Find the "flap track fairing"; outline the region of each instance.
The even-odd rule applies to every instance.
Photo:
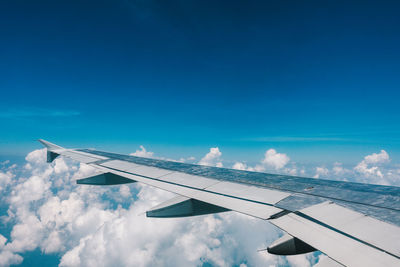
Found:
[[[185,217],[216,213],[221,212],[228,211],[228,209],[213,205],[208,203],[193,199],[182,196],[178,196],[163,203],[157,206],[146,212],[147,217],[167,218],[178,217]]]

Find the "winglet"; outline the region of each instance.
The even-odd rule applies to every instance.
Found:
[[[59,149],[63,149],[63,147],[61,147],[52,143],[49,142],[42,139],[38,139],[38,141],[42,144],[50,151]]]
[[[54,159],[58,157],[59,155],[60,154],[54,151],[56,151],[64,148],[49,142],[42,139],[37,140],[47,148],[47,162],[50,163],[54,161]]]

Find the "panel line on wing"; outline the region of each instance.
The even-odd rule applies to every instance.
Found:
[[[165,183],[172,184],[178,186],[196,190],[217,195],[228,197],[241,200],[265,205],[274,207],[274,205],[272,204],[260,201],[248,199],[240,197],[227,194],[210,191],[206,189],[201,189],[194,187],[186,185],[179,184],[174,182],[166,181],[161,179],[150,177],[144,175],[140,175],[133,173],[113,168],[109,167],[104,167],[115,171],[117,171],[133,175],[148,179],[154,180]]]
[[[338,229],[327,224],[316,219],[301,212],[297,211],[293,213],[303,218],[313,222],[319,225],[338,233],[352,239],[361,243],[368,246],[388,254],[399,259],[400,259],[400,257],[396,255],[378,247],[372,244],[362,240],[354,236],[344,232]]]
[[[205,172],[195,173],[190,172],[185,168],[178,167],[184,163],[180,163],[176,170],[173,166],[160,165],[162,161],[173,164],[177,164],[179,163],[159,160],[156,159],[140,158],[140,162],[136,162],[136,156],[134,161],[130,161],[131,156],[126,156],[118,154],[93,150],[82,149],[81,151],[88,153],[92,153],[96,155],[106,156],[115,160],[120,160],[145,166],[154,167],[176,171],[182,173],[191,174],[207,178],[212,178],[221,181],[228,181],[246,185],[259,186],[268,189],[277,190],[282,192],[295,193],[301,194],[306,196],[323,198],[337,202],[342,201],[356,205],[362,205],[368,207],[380,208],[391,211],[400,212],[400,207],[393,207],[380,205],[380,203],[359,202],[359,198],[353,199],[345,197],[336,197],[331,194],[324,194],[325,191],[318,191],[326,187],[319,188],[318,184],[312,186],[312,190],[305,190],[311,187],[296,189],[296,187],[289,187],[282,185],[277,186],[272,183],[264,184],[260,185],[251,183],[248,181],[230,179],[229,176],[223,179],[219,177],[221,173],[214,171],[215,168],[209,167],[211,172],[209,175]],[[217,168],[215,169],[221,169],[222,172],[229,171],[237,171],[229,169]],[[306,178],[286,176],[287,178],[306,179]],[[400,203],[400,199],[397,201],[394,200],[390,203]],[[189,164],[185,164],[194,167],[198,167],[197,165]],[[363,190],[357,191],[359,194],[363,194]],[[372,196],[368,196],[368,200],[374,197]],[[380,192],[374,192],[371,194],[377,194]],[[236,172],[231,174],[237,175]],[[261,172],[257,174],[263,175]],[[394,197],[393,192],[391,197]],[[277,175],[275,178],[279,178]],[[285,175],[280,177],[286,177]],[[309,180],[304,182],[310,182]],[[299,184],[303,184],[301,181]],[[269,174],[264,174],[268,176]]]

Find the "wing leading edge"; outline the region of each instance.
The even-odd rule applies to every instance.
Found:
[[[147,212],[148,217],[179,217],[200,215],[231,210],[269,221],[290,235],[275,242],[272,247],[282,255],[290,255],[312,251],[315,247],[329,257],[317,266],[400,266],[400,246],[397,241],[400,237],[400,188],[394,187],[341,182],[289,176],[276,175],[211,167],[124,155],[85,149],[67,149],[43,140],[39,140],[47,149],[47,159],[49,163],[60,155],[90,165],[98,169],[100,174],[93,177],[82,179],[77,183],[102,185],[132,182],[140,182],[178,194],[179,196],[158,206]]]

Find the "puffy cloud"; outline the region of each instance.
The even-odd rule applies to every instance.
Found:
[[[232,168],[234,169],[241,170],[245,170],[247,169],[247,165],[244,163],[240,162],[236,162],[233,166]]]
[[[313,177],[314,178],[320,178],[320,176],[327,176],[329,172],[329,170],[325,167],[316,167],[315,170],[316,173],[315,174]]]
[[[262,221],[235,214],[224,214],[181,219],[150,219],[143,216],[136,216],[148,206],[144,203],[137,203],[128,210],[124,216],[112,221],[107,222],[104,226],[95,233],[87,236],[80,241],[78,245],[66,253],[61,260],[61,266],[73,266],[77,264],[85,266],[100,264],[104,266],[126,265],[143,266],[186,266],[201,265],[206,262],[219,266],[228,266],[237,265],[247,262],[250,266],[267,265],[275,265],[286,261],[280,257],[256,252],[258,246],[271,241],[271,237],[278,237],[276,229]],[[242,224],[250,226],[243,229]],[[251,231],[256,228],[260,231]],[[154,191],[153,189],[144,189]]]
[[[290,159],[286,154],[280,153],[276,153],[278,152],[274,149],[270,149],[266,151],[265,156],[262,162],[263,164],[267,166],[275,169],[278,170],[284,167],[290,160]]]
[[[389,162],[389,157],[388,153],[385,150],[381,150],[380,153],[374,153],[370,155],[368,155],[364,158],[364,162],[368,164],[376,164]]]
[[[170,159],[162,158],[164,159],[172,161],[183,162],[181,163],[188,162],[193,162],[197,159],[195,157],[191,156],[187,158],[183,158],[183,157],[178,160]]]
[[[362,176],[358,178],[359,181],[364,182],[374,183],[381,184],[390,184],[384,178],[383,171],[381,167],[382,165],[389,162],[390,160],[388,153],[384,150],[381,150],[380,153],[374,153],[370,155],[365,156],[363,160],[354,167],[354,170]]]
[[[218,167],[222,167],[223,165],[220,158],[221,158],[222,154],[217,146],[214,148],[210,148],[210,150],[199,162],[200,165],[214,166]]]
[[[16,264],[22,261],[22,257],[16,253],[22,253],[40,248],[45,253],[61,252],[67,248],[63,245],[73,242],[75,236],[80,234],[84,228],[85,217],[92,215],[93,220],[89,221],[90,225],[86,225],[87,230],[96,225],[97,218],[101,224],[103,209],[96,208],[97,214],[91,212],[97,205],[85,206],[84,201],[88,201],[90,194],[84,189],[77,189],[78,193],[74,192],[75,187],[72,183],[71,177],[75,174],[88,172],[74,164],[70,167],[61,159],[56,159],[53,164],[47,164],[45,160],[45,149],[30,152],[26,158],[27,162],[21,176],[15,180],[15,184],[3,198],[8,205],[8,217],[2,218],[5,223],[12,224],[10,241],[2,246],[0,258],[0,265]]]
[[[304,257],[294,256],[288,256],[287,259],[290,266],[297,267],[310,267],[314,265],[317,261],[319,259],[315,256],[314,252],[313,254],[306,254],[302,256]]]
[[[66,172],[68,171],[68,167],[65,162],[62,158],[55,160],[54,171],[56,174],[60,174],[61,173]]]
[[[134,151],[136,152],[129,154],[134,156],[145,157],[152,158],[154,154],[153,152],[147,151],[145,147],[142,145],[140,145],[140,150],[139,150]]]
[[[2,250],[4,251],[0,251],[0,266],[5,266],[16,265],[22,263],[23,259],[20,255],[10,252],[12,251],[6,250]]]
[[[260,171],[265,171],[266,169],[270,169],[279,170],[283,168],[290,160],[290,159],[286,154],[282,153],[278,153],[275,149],[271,148],[265,152],[265,155],[262,161],[261,160],[261,165],[256,165],[255,169],[253,170]]]
[[[297,175],[297,171],[296,167],[292,167],[294,168],[286,168],[285,171],[286,173],[292,176],[296,176]]]
[[[122,197],[127,198],[131,196],[131,194],[129,186],[125,185],[121,185],[119,189],[119,193],[120,193]]]
[[[31,214],[23,214],[27,216],[20,218],[24,221],[18,224],[13,227],[11,234],[12,242],[7,244],[7,248],[14,252],[18,252],[31,251],[36,248],[43,238],[43,226],[39,220],[35,215]]]
[[[60,233],[57,231],[52,231],[47,238],[44,239],[42,246],[43,250],[46,254],[59,252],[64,250],[65,248],[62,241]]]
[[[368,165],[366,162],[362,161],[354,168],[356,171],[368,177],[375,176],[381,178],[383,178],[383,175],[378,166],[374,166],[368,167]]]
[[[270,170],[272,169],[276,171],[278,170],[284,173],[291,175],[297,175],[297,170],[295,164],[290,168],[283,168],[289,163],[290,159],[286,154],[282,153],[278,153],[275,149],[271,148],[265,152],[264,158],[261,160],[260,164],[258,164],[253,167],[241,162],[236,162],[232,167],[233,169],[253,171],[263,172],[269,169]]]
[[[342,163],[336,162],[334,164],[334,168],[333,166],[332,170],[335,175],[343,175],[341,174],[345,173],[345,169],[343,168]]]
[[[23,258],[19,255],[14,253],[9,250],[4,250],[7,239],[4,236],[0,234],[0,266],[7,266],[15,264],[20,264],[23,260]]]
[[[11,172],[7,171],[9,172],[4,173],[0,171],[0,193],[3,190],[11,183],[12,179],[14,176]]]
[[[79,243],[62,257],[61,266],[73,266],[77,264],[85,266],[90,265],[116,266],[114,265],[158,266],[171,265],[175,266],[200,265],[205,261],[219,266],[229,266],[246,262],[252,265],[276,264],[285,260],[275,256],[256,253],[257,248],[265,243],[268,243],[279,236],[277,229],[261,220],[233,213],[177,219],[166,219],[148,218],[139,215],[154,205],[172,196],[168,193],[143,185],[138,196],[138,200],[133,203],[128,210],[121,210],[121,216],[107,222],[95,232],[82,238]],[[250,227],[243,228],[243,223]],[[260,231],[252,231],[256,228]]]

